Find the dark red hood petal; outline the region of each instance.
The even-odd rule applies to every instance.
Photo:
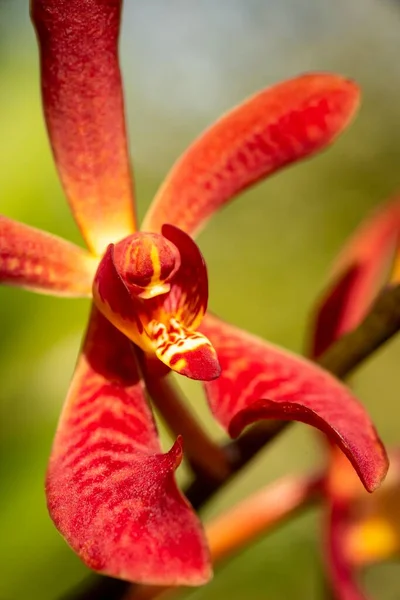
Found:
[[[56,525],[71,546],[88,566],[107,575],[138,582],[174,585],[198,585],[207,581],[211,573],[209,559],[201,526],[195,514],[176,486],[174,472],[182,458],[182,447],[179,438],[168,454],[162,454],[152,416],[146,401],[142,382],[139,378],[132,345],[94,308],[84,347],[58,427],[47,475],[47,494],[49,510]]]
[[[167,224],[162,225],[162,234],[178,248],[181,258],[181,265],[174,278],[170,296],[166,308],[175,314],[179,313],[179,319],[187,326],[195,329],[201,321],[206,311],[208,302],[208,280],[207,267],[203,256],[198,246],[188,234],[173,225]]]
[[[317,427],[331,438],[349,458],[367,490],[372,491],[379,486],[386,473],[388,466],[386,453],[371,421],[363,407],[345,386],[328,373],[305,359],[294,355],[230,325],[207,313],[200,329],[211,341],[217,352],[222,371],[221,376],[214,381],[205,384],[209,404],[214,415],[233,437],[237,437],[246,426],[261,419],[298,420]]]

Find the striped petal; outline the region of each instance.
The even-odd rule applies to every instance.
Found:
[[[319,356],[328,348],[330,344],[344,334],[355,328],[365,316],[389,272],[396,248],[399,244],[400,228],[400,202],[398,197],[379,209],[363,222],[345,246],[333,267],[330,285],[319,301],[315,311],[315,320],[311,334],[310,355],[315,358]]]
[[[196,330],[205,312],[208,298],[208,285],[206,265],[198,247],[188,235],[173,226],[165,225],[161,234],[139,233],[130,236],[115,246],[110,245],[98,268],[93,287],[93,296],[99,310],[121,331],[150,356],[155,355],[170,369],[193,379],[210,380],[218,376],[220,371],[217,355],[209,340]]]
[[[31,16],[36,29],[40,50],[42,91],[44,112],[55,160],[62,183],[76,220],[87,244],[92,251],[99,255],[103,253],[109,243],[118,241],[134,230],[133,194],[127,147],[121,79],[118,61],[118,39],[120,24],[122,0],[31,0]]]
[[[0,283],[26,288],[33,291],[55,295],[74,296],[90,296],[93,278],[97,267],[98,261],[87,252],[75,245],[60,238],[12,220],[0,215]]]
[[[197,140],[177,162],[163,184],[152,204],[143,224],[143,230],[159,231],[165,222],[171,223],[192,234],[200,229],[213,213],[244,189],[289,164],[312,155],[330,144],[337,135],[345,129],[357,109],[359,101],[359,92],[355,84],[337,75],[316,73],[300,76],[260,92],[220,119]]]
[[[217,352],[222,371],[221,376],[216,380],[206,384],[206,391],[211,409],[214,415],[233,437],[237,437],[245,427],[261,419],[295,420],[304,422],[318,428],[337,444],[350,460],[367,490],[372,491],[379,486],[388,468],[386,453],[365,410],[347,388],[327,372],[309,362],[230,325],[209,314],[204,318],[200,329],[210,340]]]
[[[94,308],[83,350],[66,403],[62,413],[54,443],[47,476],[47,494],[49,511],[57,527],[70,545],[89,567],[114,577],[146,583],[199,585],[210,578],[210,566],[201,526],[195,514],[176,486],[174,474],[182,459],[182,446],[179,438],[168,454],[162,454],[152,416],[145,399],[143,384],[139,377],[132,345]]]
[[[381,488],[371,496],[365,494],[349,468],[348,462],[343,460],[336,452],[332,452],[332,465],[327,487],[328,511],[329,515],[326,539],[326,563],[332,587],[337,598],[341,600],[366,600],[366,596],[361,588],[359,578],[359,570],[369,564],[380,562],[397,556],[400,549],[400,514],[399,510],[400,490],[400,456],[398,451],[390,453],[391,463],[387,478]]]

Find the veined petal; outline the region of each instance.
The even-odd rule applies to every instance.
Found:
[[[55,295],[74,296],[90,296],[93,278],[98,264],[98,260],[79,247],[58,237],[15,221],[0,215],[0,283],[26,288],[33,291]]]
[[[173,370],[193,379],[210,380],[218,376],[220,369],[216,353],[208,339],[196,331],[206,309],[208,297],[208,284],[206,267],[200,251],[194,241],[186,234],[173,226],[165,225],[162,230],[163,234],[137,233],[127,238],[115,246],[110,245],[98,268],[93,285],[93,296],[99,310],[121,331],[150,356],[155,354],[163,363]]]
[[[83,349],[66,403],[62,413],[53,447],[47,478],[47,494],[49,511],[57,527],[70,545],[88,566],[105,574],[131,581],[160,584],[199,585],[210,578],[209,560],[201,526],[195,514],[176,486],[174,472],[182,460],[182,446],[179,438],[168,454],[162,454],[152,416],[144,395],[144,387],[139,377],[132,345],[94,308]]]
[[[100,256],[110,242],[116,242],[132,232],[135,226],[132,185],[127,147],[121,79],[118,61],[118,39],[120,24],[122,0],[31,0],[31,16],[37,32],[40,49],[42,88],[44,112],[54,156],[59,174],[74,215],[89,248]]]
[[[373,496],[366,495],[350,470],[347,462],[333,450],[332,455],[331,471],[326,490],[329,514],[328,527],[326,534],[326,553],[327,567],[333,589],[340,600],[365,600],[366,598],[359,585],[358,573],[359,569],[369,564],[386,560],[398,555],[400,548],[400,515],[399,511],[400,489],[400,456],[398,450],[390,453],[391,462],[387,478],[381,488]]]
[[[379,486],[387,471],[388,463],[385,451],[365,410],[347,388],[327,372],[307,361],[230,325],[207,313],[200,329],[210,340],[217,352],[222,371],[221,377],[205,386],[210,406],[214,415],[233,437],[238,436],[246,426],[261,419],[298,420],[317,427],[336,443],[350,460],[367,490],[372,491]]]
[[[220,119],[197,140],[183,155],[175,165],[157,194],[148,212],[142,230],[159,231],[164,223],[171,223],[191,234],[198,231],[213,213],[244,189],[289,164],[309,156],[329,145],[337,135],[345,129],[357,109],[359,101],[359,91],[355,84],[337,75],[316,73],[300,76],[267,89],[257,94]]]
[[[400,236],[400,200],[396,198],[376,211],[363,222],[344,247],[332,269],[330,285],[319,301],[315,311],[315,320],[311,337],[311,344],[310,355],[315,358],[319,356],[328,348],[330,344],[342,335],[355,328],[366,315],[389,271]]]
[[[159,322],[151,323],[150,333],[153,340],[153,346],[156,356],[167,366],[174,371],[193,379],[205,381],[213,380],[219,376],[221,372],[217,354],[210,341],[203,335],[196,331],[191,331],[173,318],[170,318],[167,326]]]

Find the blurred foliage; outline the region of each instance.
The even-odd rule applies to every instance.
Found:
[[[364,91],[364,104],[357,122],[329,152],[283,173],[247,193],[213,219],[199,240],[209,265],[212,309],[229,321],[294,350],[302,351],[309,310],[324,281],[328,265],[349,233],[369,209],[397,190],[400,155],[400,67],[396,56],[400,41],[400,10],[396,4],[379,0],[340,0],[334,3],[323,0],[204,0],[201,4],[179,0],[143,2],[126,2],[122,46],[122,59],[140,213],[144,211],[168,168],[195,135],[227,109],[260,88],[301,71],[315,69],[336,70],[357,79]],[[88,573],[67,547],[47,517],[43,487],[47,459],[58,416],[74,366],[88,310],[88,301],[55,299],[10,288],[0,289],[1,346],[0,351],[0,533],[0,600],[53,600]],[[0,1],[0,211],[7,215],[81,243],[52,165],[40,105],[38,65],[34,38],[24,0]],[[210,586],[189,593],[192,599],[291,598],[314,600],[325,598],[320,553],[320,515],[308,514],[258,543],[221,568]],[[317,438],[306,428],[298,425],[216,498],[205,514],[210,516],[278,475],[314,464],[319,455]],[[387,444],[399,440],[398,366],[400,343],[395,340],[379,353],[352,379],[354,387],[370,411]],[[389,566],[369,571],[366,583],[377,599],[388,600],[400,597],[399,571]],[[199,385],[181,382],[193,405],[217,437],[222,435],[207,413]]]

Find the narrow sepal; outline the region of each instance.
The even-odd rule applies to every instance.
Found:
[[[74,296],[90,296],[93,278],[97,267],[98,261],[87,252],[73,244],[55,236],[0,215],[0,283],[26,288],[33,291],[55,295]]]
[[[99,254],[103,253],[109,242],[115,242],[134,231],[133,195],[127,147],[121,78],[118,61],[118,39],[120,24],[122,0],[31,0],[31,16],[36,29],[40,50],[42,91],[44,112],[55,160],[64,188],[77,222],[90,249]]]
[[[359,91],[354,83],[337,75],[321,73],[310,73],[284,82],[260,92],[220,119],[192,144],[174,166],[156,196],[143,224],[143,230],[160,231],[164,222],[172,223],[189,233],[197,232],[212,215],[218,209],[244,189],[289,164],[309,156],[329,145],[337,135],[344,130],[353,116],[359,104]]]
[[[139,377],[132,344],[94,308],[83,349],[59,424],[49,464],[46,487],[49,510],[56,525],[71,546],[88,566],[102,573],[128,580],[148,583],[197,585],[209,580],[211,571],[201,526],[195,514],[176,486],[173,473],[182,460],[182,446],[180,438],[167,454],[162,454],[152,416],[144,395],[144,387]]]
[[[327,372],[307,361],[228,324],[211,315],[207,314],[199,328],[210,340],[217,352],[222,371],[220,378],[205,385],[210,406],[214,415],[233,437],[238,436],[246,426],[261,419],[298,420],[318,428],[336,443],[352,463],[367,490],[372,491],[379,486],[386,473],[388,466],[387,456],[371,421],[363,407],[345,386]]]
[[[320,298],[314,311],[315,315],[310,337],[310,355],[315,358],[319,356],[339,337],[355,328],[366,315],[381,287],[388,277],[391,265],[400,237],[400,200],[396,198],[377,210],[365,220],[348,240],[334,264],[327,289]]]

